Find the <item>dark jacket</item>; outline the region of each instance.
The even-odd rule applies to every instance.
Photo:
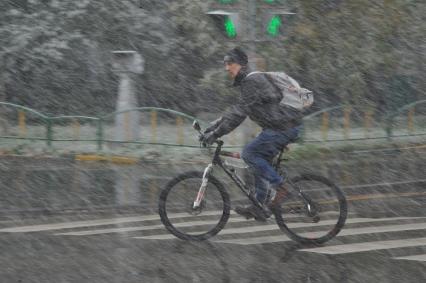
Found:
[[[240,86],[240,95],[237,103],[227,110],[222,117],[215,121],[210,130],[214,129],[214,133],[217,138],[230,132],[241,124],[247,116],[256,123],[263,129],[284,130],[297,126],[301,124],[301,112],[278,104],[282,97],[281,93],[274,87],[264,74],[260,73],[254,73],[247,77],[250,72],[249,68],[242,68],[234,81],[234,86]]]

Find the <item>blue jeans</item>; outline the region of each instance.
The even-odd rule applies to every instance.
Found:
[[[259,202],[264,203],[267,201],[268,195],[268,183],[274,188],[278,188],[284,181],[282,176],[280,176],[272,166],[273,159],[279,152],[282,148],[298,137],[301,126],[300,126],[283,131],[265,129],[253,140],[245,146],[242,152],[242,159],[253,169],[255,178],[256,197]]]

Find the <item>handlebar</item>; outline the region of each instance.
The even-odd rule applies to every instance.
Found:
[[[213,143],[218,145],[215,153],[216,155],[220,155],[229,157],[236,158],[240,159],[241,157],[239,152],[236,152],[222,151],[222,149],[221,149],[224,143],[222,140],[218,139],[213,142]],[[193,128],[199,133],[199,140],[204,135],[201,128],[200,123],[199,125],[198,121],[194,120],[193,124]],[[201,146],[206,147],[207,147],[207,144],[203,143],[201,143]]]
[[[218,139],[214,141],[213,140],[213,144],[217,144],[218,146],[222,146],[224,143],[222,140]],[[206,143],[202,142],[201,142],[201,146],[205,147],[209,147],[208,146]],[[203,135],[204,134],[200,134],[199,139],[201,140],[201,138]]]

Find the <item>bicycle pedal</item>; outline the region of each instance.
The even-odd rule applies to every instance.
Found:
[[[318,216],[314,216],[312,219],[313,224],[314,223],[318,223],[320,220],[320,216],[316,215]]]

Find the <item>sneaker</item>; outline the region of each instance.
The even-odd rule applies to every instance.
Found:
[[[248,219],[254,218],[257,221],[266,222],[267,220],[271,215],[271,213],[267,213],[261,209],[254,205],[250,205],[245,207],[239,206],[236,207],[235,210],[236,213],[245,217]]]

